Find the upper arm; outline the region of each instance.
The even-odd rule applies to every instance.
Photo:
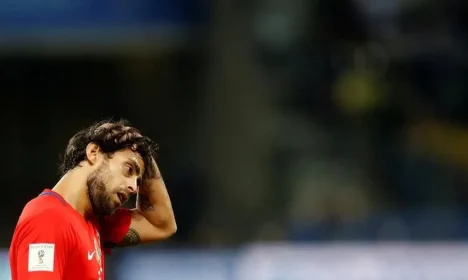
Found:
[[[101,220],[101,226],[103,233],[103,242],[106,248],[112,248],[118,246],[132,246],[144,243],[152,242],[164,239],[168,237],[167,231],[161,230],[150,223],[141,213],[138,209],[125,209],[121,208],[114,215],[106,217],[105,219]]]
[[[25,280],[40,280],[44,279],[53,280],[58,280],[63,279],[64,270],[66,265],[68,253],[71,247],[72,237],[71,233],[65,219],[61,219],[59,215],[55,213],[45,213],[25,221],[24,221],[17,227],[12,245],[15,254],[13,256],[15,265],[11,267],[18,279]]]

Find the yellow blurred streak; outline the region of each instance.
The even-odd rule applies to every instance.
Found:
[[[466,149],[468,141],[468,129],[453,124],[440,122],[440,121],[431,120],[420,124],[414,125],[409,128],[409,138],[411,147],[417,150],[422,151],[437,160],[466,167],[468,167],[468,149]]]

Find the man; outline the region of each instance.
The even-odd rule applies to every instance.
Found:
[[[53,189],[47,189],[25,206],[17,224],[10,249],[10,266],[13,280],[69,280],[104,279],[104,260],[102,252],[117,246],[128,246],[165,239],[175,233],[176,225],[170,199],[157,165],[154,159],[156,147],[150,139],[141,135],[137,129],[120,121],[99,123],[80,131],[71,138],[66,149],[61,166],[62,177]],[[137,194],[136,208],[131,210],[121,207],[132,194]]]

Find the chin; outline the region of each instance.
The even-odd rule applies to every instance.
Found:
[[[104,207],[98,207],[95,212],[95,215],[100,216],[108,216],[114,214],[118,208],[114,203],[110,203]]]
[[[113,215],[116,211],[118,209],[113,209],[109,211],[103,216],[109,216]]]
[[[115,213],[120,207],[121,206],[120,203],[114,203],[109,207],[110,211],[109,210],[110,214],[108,215],[111,215]]]

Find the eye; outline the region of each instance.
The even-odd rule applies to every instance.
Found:
[[[128,175],[131,175],[133,172],[133,167],[132,166],[127,164],[126,167],[126,171]]]

